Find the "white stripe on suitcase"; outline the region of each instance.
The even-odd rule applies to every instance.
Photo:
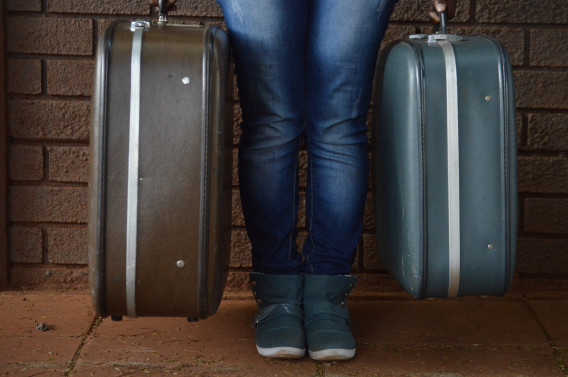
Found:
[[[443,51],[446,71],[446,91],[447,121],[447,158],[448,180],[448,231],[449,253],[449,272],[448,297],[457,297],[459,288],[460,278],[460,202],[459,179],[459,147],[458,114],[458,92],[457,81],[456,60],[454,50],[451,43],[446,40],[439,40],[438,42]]]
[[[141,47],[144,27],[135,27],[134,32],[132,46],[131,69],[130,108],[130,117],[128,163],[127,201],[126,240],[126,295],[127,315],[130,317],[136,317],[136,266],[137,242],[137,220],[138,198],[139,160],[139,138],[140,96]]]

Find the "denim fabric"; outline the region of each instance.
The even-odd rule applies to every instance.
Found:
[[[242,134],[239,147],[239,179],[241,198],[247,231],[252,245],[253,267],[256,272],[275,274],[307,273],[329,275],[350,273],[362,227],[362,220],[368,184],[368,151],[366,122],[375,64],[380,43],[396,0],[218,0],[223,10],[230,37],[236,69],[240,101],[243,113]],[[296,248],[298,201],[298,154],[302,138],[306,141],[309,157],[306,205],[309,234],[300,255]]]

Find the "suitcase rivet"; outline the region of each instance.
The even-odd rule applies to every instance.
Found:
[[[487,248],[490,250],[493,250],[494,249],[494,245],[492,244],[488,244]]]
[[[191,81],[189,77],[183,77],[182,79],[182,83],[186,85],[190,84]]]
[[[487,101],[491,101],[492,97],[491,99],[491,96],[486,96],[485,99]]]
[[[183,268],[185,266],[185,262],[182,260],[180,260],[176,262],[176,266],[179,268]]]

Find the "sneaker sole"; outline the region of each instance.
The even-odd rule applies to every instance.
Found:
[[[309,355],[313,360],[322,361],[332,361],[347,360],[353,358],[355,354],[355,349],[325,349],[327,350],[315,351],[309,350]]]
[[[296,358],[300,358],[304,357],[306,350],[293,347],[282,347],[264,348],[257,345],[256,347],[259,354],[264,357],[273,358],[287,358],[291,359]]]

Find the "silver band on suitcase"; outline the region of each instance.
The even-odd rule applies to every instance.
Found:
[[[127,315],[130,317],[136,317],[136,267],[137,245],[137,223],[138,201],[139,159],[140,96],[141,49],[142,45],[142,38],[144,30],[144,24],[135,25],[133,22],[132,29],[134,32],[132,46],[131,71],[130,106],[130,115],[129,138],[127,195],[126,245],[126,295]]]
[[[458,297],[460,278],[460,189],[459,183],[460,179],[459,164],[458,92],[457,79],[456,60],[454,50],[451,43],[446,40],[437,40],[443,51],[446,71],[447,141],[448,196],[448,216],[449,270],[448,297]]]

